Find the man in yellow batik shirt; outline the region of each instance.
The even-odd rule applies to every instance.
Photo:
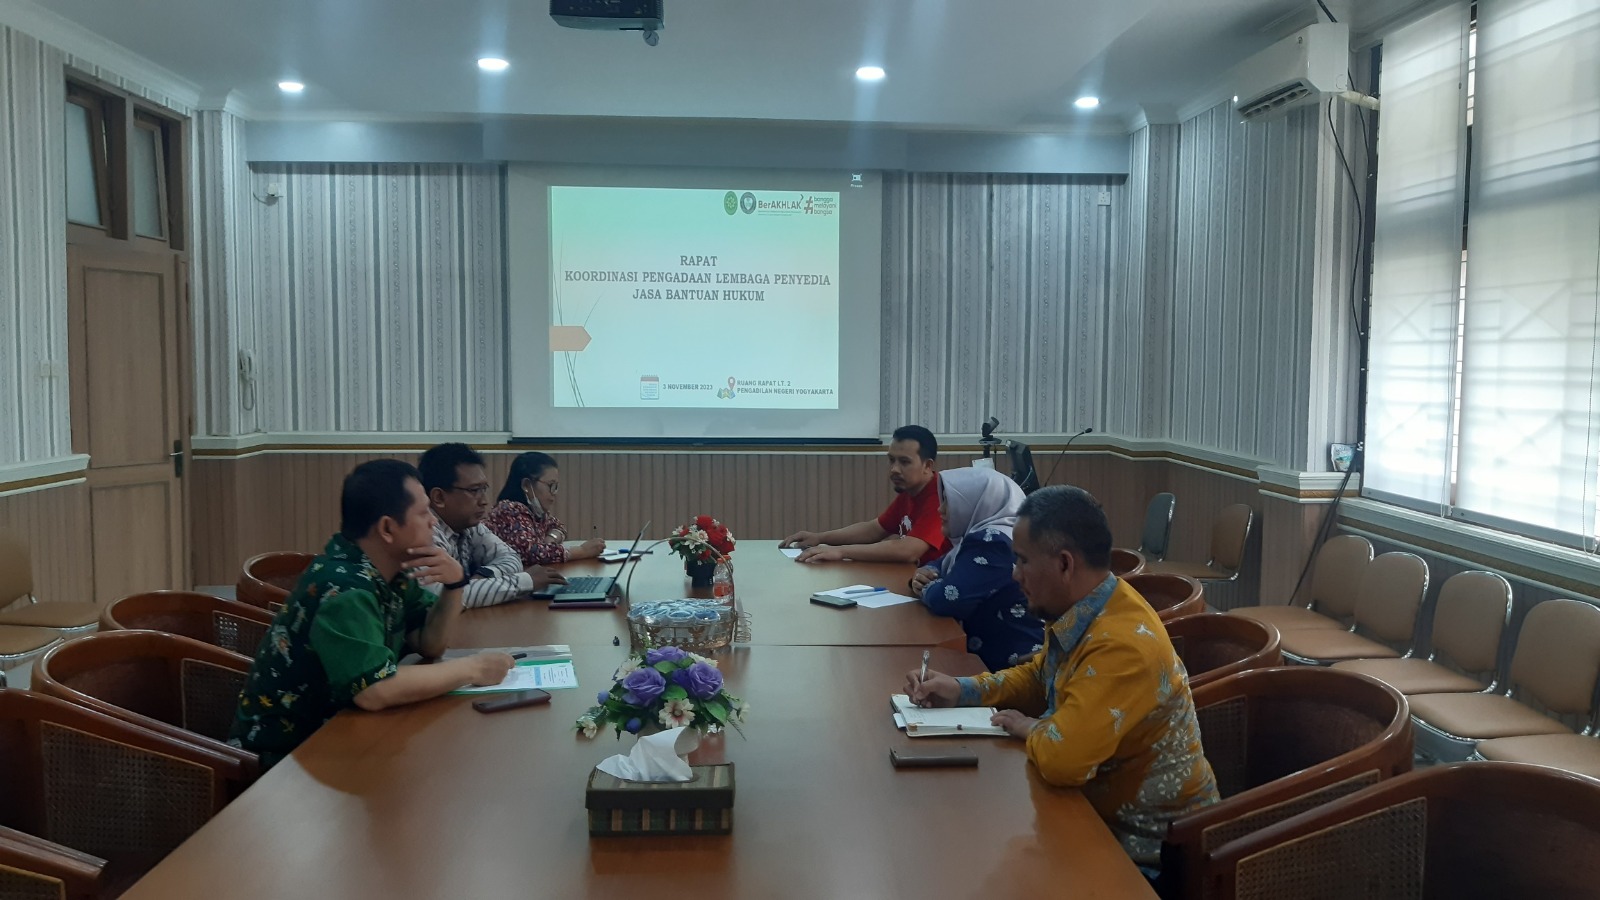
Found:
[[[908,677],[907,693],[922,706],[993,706],[1000,709],[992,721],[1026,743],[1027,756],[1048,784],[1081,789],[1136,862],[1149,869],[1158,865],[1160,845],[1170,820],[1219,800],[1214,775],[1204,756],[1185,670],[1156,614],[1134,589],[1108,572],[1111,534],[1099,502],[1082,489],[1057,485],[1035,492],[1023,503],[1014,532],[1016,572],[1032,613],[1046,620],[1045,649],[1020,666],[968,678],[913,671]]]

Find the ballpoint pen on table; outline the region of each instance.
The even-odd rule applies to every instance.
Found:
[[[882,592],[886,592],[889,588],[878,586],[880,587],[867,587],[845,590],[839,592],[844,595],[855,595]]]
[[[929,649],[923,649],[921,668],[919,678],[919,684],[925,682],[927,677],[927,667],[931,652]]]

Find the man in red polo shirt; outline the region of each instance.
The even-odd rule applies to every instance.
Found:
[[[943,533],[939,511],[940,497],[936,468],[937,443],[932,433],[922,426],[904,426],[894,431],[888,452],[890,482],[898,496],[879,517],[822,533],[802,531],[787,538],[780,546],[805,548],[798,560],[802,562],[842,561],[928,563],[947,552],[951,544]]]

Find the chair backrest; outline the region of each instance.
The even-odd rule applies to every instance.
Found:
[[[1355,614],[1357,630],[1377,640],[1409,649],[1414,640],[1417,619],[1428,588],[1429,572],[1427,563],[1415,554],[1395,551],[1379,555],[1367,566],[1362,576]]]
[[[1210,543],[1210,563],[1229,572],[1237,572],[1241,567],[1255,511],[1247,504],[1233,504],[1222,508],[1213,524]]]
[[[1513,600],[1512,589],[1506,579],[1498,574],[1480,570],[1461,572],[1451,577],[1442,585],[1436,600],[1431,636],[1431,652],[1434,658],[1441,656],[1464,672],[1473,673],[1486,682],[1492,682],[1498,669],[1501,640],[1511,615]]]
[[[1141,552],[1122,548],[1112,548],[1110,556],[1110,569],[1113,574],[1122,578],[1142,572],[1146,564],[1145,558]]]
[[[179,591],[159,591],[131,595],[109,604],[101,614],[101,630],[142,629],[160,631],[201,641],[240,654],[253,657],[273,620],[273,615],[262,608],[199,593]]]
[[[1593,897],[1595,865],[1600,856],[1600,782],[1555,769],[1506,762],[1473,762],[1443,765],[1398,776],[1228,843],[1215,851],[1209,862],[1214,876],[1206,882],[1206,896],[1244,900],[1329,896],[1330,883],[1351,889],[1335,894],[1370,897]]]
[[[316,558],[311,554],[288,551],[263,553],[247,560],[243,566],[236,587],[238,601],[275,611],[281,608],[300,577]]]
[[[1139,551],[1149,559],[1158,560],[1164,559],[1169,548],[1170,542],[1171,525],[1175,509],[1175,496],[1171,493],[1163,492],[1155,495],[1148,505],[1140,540]]]
[[[1510,672],[1514,695],[1519,699],[1532,699],[1549,711],[1562,716],[1588,718],[1597,679],[1600,675],[1600,608],[1588,603],[1567,599],[1551,599],[1536,604],[1526,615],[1518,635]]]
[[[1142,573],[1123,578],[1129,585],[1142,596],[1163,621],[1180,616],[1204,612],[1205,606],[1202,584],[1197,580],[1183,575],[1168,573]]]
[[[1317,667],[1277,667],[1240,672],[1202,686],[1193,692],[1205,755],[1215,774],[1222,801],[1172,821],[1161,853],[1165,875],[1184,887],[1183,896],[1198,896],[1207,875],[1205,855],[1242,836],[1412,768],[1413,739],[1408,704],[1400,692],[1378,680],[1351,672]]]
[[[1178,617],[1164,623],[1169,637],[1185,666],[1191,690],[1240,671],[1282,665],[1281,634],[1274,625],[1238,616],[1199,613]]]
[[[1347,623],[1354,617],[1362,577],[1374,556],[1373,547],[1367,539],[1356,535],[1342,535],[1328,539],[1317,553],[1311,583],[1311,601],[1307,606],[1320,613]]]
[[[16,534],[0,530],[0,609],[23,597],[32,597],[34,589],[30,558],[28,548]]]
[[[41,657],[32,676],[37,691],[124,719],[154,731],[189,741],[223,754],[253,761],[254,756],[224,743],[251,666],[250,659],[189,638],[155,631],[123,630],[86,635],[64,642]]]
[[[157,862],[219,811],[242,780],[241,761],[73,703],[28,690],[0,689],[0,767],[7,775],[6,791],[0,791],[0,824],[109,861],[126,873],[138,874]]]

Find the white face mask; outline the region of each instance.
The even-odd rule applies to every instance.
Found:
[[[524,490],[524,493],[527,504],[536,516],[541,518],[546,515],[546,511],[538,499],[530,491]]]

